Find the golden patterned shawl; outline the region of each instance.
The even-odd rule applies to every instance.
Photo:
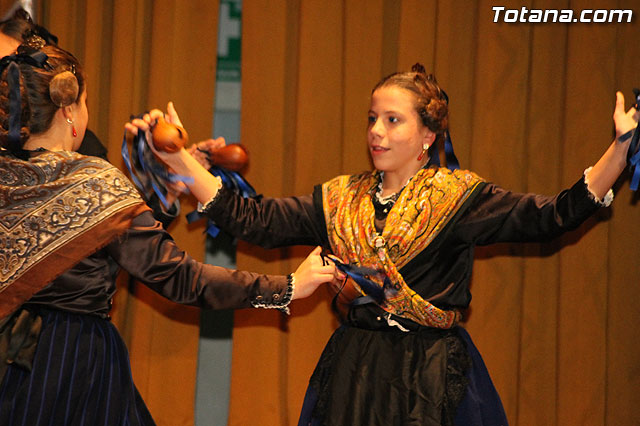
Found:
[[[343,261],[383,271],[390,278],[394,292],[387,294],[387,298],[380,306],[388,312],[426,326],[441,328],[451,328],[459,319],[459,312],[441,310],[425,300],[408,286],[398,271],[429,245],[483,180],[469,171],[458,170],[452,171],[445,168],[426,168],[419,171],[405,187],[387,217],[383,231],[380,235],[375,229],[372,196],[376,191],[379,180],[379,172],[368,172],[357,175],[337,177],[322,185],[323,205],[328,234],[333,253]],[[354,282],[350,283],[364,294]]]
[[[34,155],[29,161],[23,161],[8,155],[0,155],[0,319],[6,317],[37,292],[59,275],[93,252],[105,245],[129,227],[133,218],[148,209],[134,187],[120,171],[105,161],[94,157],[86,157],[76,153],[43,151]]]

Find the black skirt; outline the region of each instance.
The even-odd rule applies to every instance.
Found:
[[[310,380],[298,425],[303,426],[337,425],[346,426],[372,425],[487,426],[506,426],[507,422],[502,405],[479,354],[465,331],[461,327],[445,330],[416,326],[406,332],[387,324],[382,315],[370,320],[362,315],[356,320],[352,318],[335,332],[327,344]]]
[[[127,349],[117,330],[109,321],[96,316],[76,314],[61,311],[41,310],[42,326],[31,372],[14,364],[9,366],[0,387],[0,426],[101,425],[151,425],[155,424],[133,382]]]

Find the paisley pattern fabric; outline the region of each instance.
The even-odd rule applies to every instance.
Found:
[[[334,254],[346,262],[382,271],[390,279],[391,285],[385,289],[386,300],[379,305],[387,312],[408,319],[422,325],[446,329],[454,326],[459,319],[459,312],[442,310],[425,300],[408,286],[398,271],[428,246],[483,180],[469,171],[432,167],[420,170],[406,185],[387,217],[383,232],[377,232],[374,222],[375,213],[371,195],[375,193],[380,178],[378,172],[368,172],[357,175],[337,177],[322,185],[323,205],[329,240]]]
[[[121,172],[104,160],[64,151],[42,151],[34,154],[29,161],[23,161],[9,155],[1,155],[0,160],[0,296],[3,300],[0,310],[0,318],[6,317],[33,294],[80,260],[107,243],[115,236],[127,229],[132,218],[148,209],[135,189]]]

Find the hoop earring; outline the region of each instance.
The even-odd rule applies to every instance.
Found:
[[[77,132],[74,125],[73,124],[73,120],[72,120],[69,118],[67,118],[66,121],[71,125],[72,131],[72,135],[73,137],[77,137]]]
[[[427,144],[423,144],[423,149],[422,151],[417,158],[418,161],[422,161],[429,147],[429,145]]]

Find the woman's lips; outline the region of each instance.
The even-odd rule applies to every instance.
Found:
[[[390,149],[375,145],[372,145],[370,148],[372,155],[379,155],[384,153],[388,151]]]

